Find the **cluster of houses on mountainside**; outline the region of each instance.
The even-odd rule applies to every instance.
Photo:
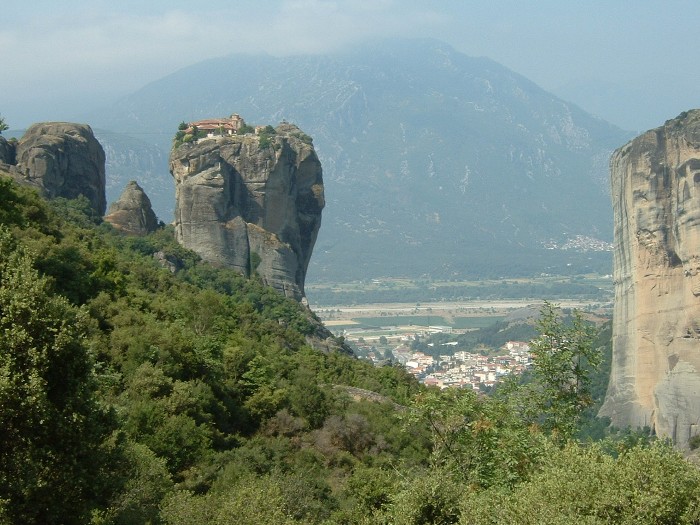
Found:
[[[470,388],[477,390],[494,386],[499,380],[508,375],[522,373],[530,367],[531,363],[530,347],[528,343],[517,341],[512,341],[505,344],[502,350],[508,351],[507,355],[486,356],[464,351],[458,351],[451,355],[440,355],[437,359],[422,352],[413,352],[405,345],[398,346],[392,352],[394,360],[404,366],[408,371],[426,385],[438,387],[442,389],[451,387],[462,388]]]

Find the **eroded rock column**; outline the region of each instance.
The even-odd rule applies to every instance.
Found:
[[[614,152],[610,162],[615,229],[614,271],[615,299],[613,326],[613,364],[608,392],[600,414],[611,418],[617,427],[651,427],[659,436],[670,437],[682,448],[697,431],[700,420],[700,113],[695,109],[667,122],[661,127],[647,132]]]
[[[292,124],[280,124],[272,135],[260,136],[254,134],[213,137],[180,146],[171,152],[170,169],[176,183],[175,227],[178,241],[210,262],[235,269],[245,275],[258,274],[266,284],[277,289],[285,295],[300,300],[304,297],[304,280],[321,221],[321,213],[325,203],[321,165],[308,137]]]

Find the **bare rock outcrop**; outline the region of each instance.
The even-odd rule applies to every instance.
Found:
[[[615,220],[615,242],[614,261],[615,301],[613,325],[613,362],[608,392],[600,414],[610,417],[615,426],[650,427],[660,436],[669,437],[682,448],[697,431],[700,420],[700,110],[693,110],[666,122],[663,126],[645,133],[616,151],[611,158],[612,195]]]
[[[18,142],[16,148],[15,162],[11,172],[18,183],[35,187],[47,198],[63,197],[72,199],[84,194],[98,214],[103,215],[106,207],[105,186],[105,153],[88,125],[60,122],[49,122],[32,125]]]
[[[206,261],[235,269],[246,275],[258,274],[264,282],[290,297],[300,300],[304,297],[304,282],[308,265],[321,222],[321,213],[325,203],[321,165],[309,138],[294,125],[283,123],[273,131],[269,129],[259,134],[217,136],[183,144],[170,153],[170,170],[176,182],[175,226],[177,239],[182,245],[195,251]]]
[[[154,231],[158,228],[158,220],[152,208],[150,200],[146,194],[136,181],[130,181],[122,193],[119,199],[110,205],[109,211],[104,220],[112,224],[117,229],[125,233],[133,235],[145,235]]]
[[[4,137],[0,136],[0,163],[10,165],[15,165],[16,148],[16,144],[13,142],[7,141]]]

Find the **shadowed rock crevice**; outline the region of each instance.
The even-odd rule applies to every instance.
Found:
[[[4,137],[0,136],[0,164],[12,165],[16,164],[16,142],[6,140]]]

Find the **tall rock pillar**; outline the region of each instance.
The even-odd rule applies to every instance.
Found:
[[[678,446],[685,446],[689,438],[698,433],[700,421],[700,109],[681,114],[660,127],[645,133],[614,152],[611,159],[612,196],[615,221],[614,277],[615,283],[615,301],[613,323],[613,361],[608,393],[599,415],[611,417],[613,424],[619,427],[650,427],[660,436],[671,438]]]
[[[269,128],[258,134],[212,136],[174,148],[170,156],[170,170],[176,182],[175,228],[178,241],[184,246],[198,253],[204,260],[235,269],[246,275],[257,274],[266,283],[287,296],[300,300],[304,297],[304,283],[307,269],[320,226],[322,210],[325,204],[321,165],[309,138],[294,125],[283,123],[273,130]]]

